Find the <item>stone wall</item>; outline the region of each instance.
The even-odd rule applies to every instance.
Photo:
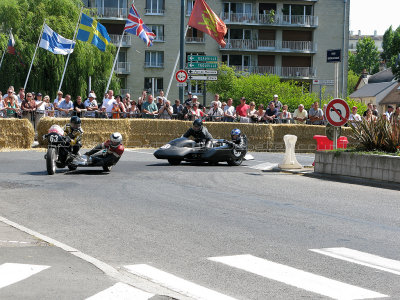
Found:
[[[400,157],[379,155],[366,155],[352,153],[329,151],[317,151],[315,155],[315,172],[324,174],[335,175],[353,176],[353,177],[386,181],[400,183]]]

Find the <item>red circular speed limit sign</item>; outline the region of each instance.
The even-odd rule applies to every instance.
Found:
[[[326,110],[326,118],[327,120],[331,125],[339,127],[344,125],[348,121],[350,114],[350,110],[348,105],[346,101],[342,99],[332,99],[328,104]]]
[[[187,72],[184,70],[178,70],[176,73],[176,79],[179,83],[183,83],[187,81],[188,76]]]

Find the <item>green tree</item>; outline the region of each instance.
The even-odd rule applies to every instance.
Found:
[[[373,40],[369,37],[364,37],[363,39],[358,41],[356,47],[356,54],[350,54],[349,59],[349,69],[353,71],[353,72],[357,74],[361,74],[362,70],[365,69],[371,74],[378,72],[379,68],[379,53],[377,48]]]
[[[360,77],[360,76],[356,74],[351,70],[349,70],[348,73],[347,90],[347,95],[348,95],[352,94],[355,90],[356,85]]]
[[[392,26],[390,26],[385,32],[383,36],[382,45],[383,51],[381,55],[381,57],[384,61],[388,62],[390,61],[392,56],[393,56],[393,43],[394,31],[392,30]]]
[[[6,90],[11,84],[17,88],[24,86],[26,78],[40,34],[44,20],[57,33],[67,38],[72,39],[76,26],[82,4],[81,0],[0,0],[0,27],[3,31],[0,35],[0,49],[5,49],[8,39],[10,27],[16,43],[16,49],[19,53],[25,65],[20,64],[17,57],[6,53],[0,72],[0,90]],[[99,95],[103,95],[112,67],[115,50],[115,46],[109,45],[104,53],[94,46],[86,42],[78,41],[70,58],[61,90],[74,96],[81,95],[85,97],[88,93],[88,77],[92,76],[92,88]],[[63,73],[66,57],[62,55],[55,55],[44,49],[38,48],[27,86],[27,91],[39,91],[55,97]],[[119,90],[119,80],[114,74],[109,88]],[[89,14],[89,11],[84,11]]]

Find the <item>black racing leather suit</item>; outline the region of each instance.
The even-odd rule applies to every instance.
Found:
[[[234,149],[241,150],[246,150],[247,148],[247,139],[246,135],[242,134],[236,140],[232,140],[232,145],[236,148]]]
[[[188,129],[188,130],[183,136],[183,137],[188,138],[191,136],[193,136],[196,143],[205,142],[206,147],[209,148],[211,147],[213,138],[211,134],[208,131],[206,127],[202,126],[199,131],[196,131],[192,128]]]

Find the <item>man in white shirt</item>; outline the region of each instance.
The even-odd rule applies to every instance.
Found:
[[[235,108],[232,104],[234,99],[230,98],[227,100],[227,104],[224,108],[224,117],[225,115],[224,121],[227,122],[233,122],[236,117],[236,113]]]
[[[384,115],[386,116],[386,120],[388,120],[389,121],[393,113],[394,109],[395,108],[391,105],[388,105],[388,109],[386,113]]]
[[[304,110],[304,105],[302,104],[301,103],[298,107],[298,109],[296,109],[293,115],[294,123],[297,124],[305,124],[308,117],[308,114],[306,110]]]
[[[220,98],[219,94],[215,94],[214,99],[211,103],[211,108],[215,107],[214,106],[215,101],[217,103],[219,108],[221,108],[222,104],[220,100],[218,99]]]
[[[85,100],[84,105],[87,110],[87,111],[86,115],[89,117],[95,117],[95,113],[98,109],[98,105],[96,100],[96,96],[94,93],[90,93],[88,97],[89,98]]]
[[[103,113],[105,113],[107,117],[111,117],[112,110],[113,108],[113,104],[116,102],[113,95],[113,90],[109,90],[107,94],[107,98],[104,98],[103,101],[101,109]]]

